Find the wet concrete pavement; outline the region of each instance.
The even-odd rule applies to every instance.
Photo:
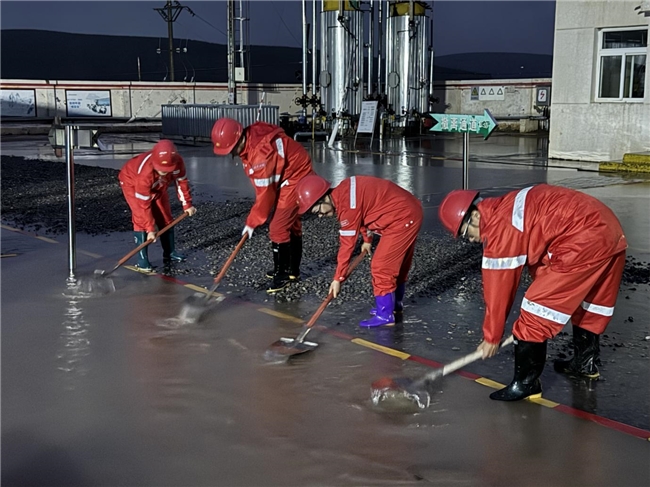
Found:
[[[5,228],[1,229],[2,253],[17,256],[2,258],[2,485],[432,485],[649,485],[650,471],[647,465],[649,442],[640,439],[649,428],[648,283],[624,285],[602,352],[604,379],[595,384],[575,383],[552,372],[551,360],[571,338],[558,336],[543,378],[547,403],[497,403],[486,398],[491,389],[476,382],[471,374],[506,384],[512,376],[512,351],[465,368],[468,375],[454,375],[439,382],[431,408],[414,415],[387,414],[374,410],[369,403],[370,383],[383,375],[416,377],[430,370],[413,356],[445,363],[473,350],[480,337],[480,281],[474,274],[432,299],[408,294],[405,323],[393,329],[362,331],[356,325],[372,301],[345,301],[327,310],[319,323],[331,330],[315,330],[309,337],[322,345],[315,351],[287,365],[267,364],[262,357],[267,347],[281,336],[296,336],[300,326],[318,306],[318,296],[282,303],[258,291],[243,292],[225,282],[226,299],[202,323],[179,327],[171,320],[192,290],[175,281],[122,269],[115,274],[116,293],[86,298],[66,290],[66,238],[55,235],[54,243]],[[610,204],[622,222],[631,245],[628,254],[641,261],[649,261],[648,184],[626,177],[548,168],[532,160],[536,149],[515,158],[531,160],[529,167],[511,163],[515,149],[506,146],[500,163],[473,162],[470,180],[491,195],[539,181],[580,188]],[[336,182],[352,174],[375,174],[398,182],[424,200],[428,233],[441,234],[435,215],[440,198],[461,181],[460,163],[454,153],[449,160],[427,158],[427,164],[406,164],[402,157],[316,150],[317,171]],[[209,149],[182,147],[196,193],[217,200],[252,196],[252,190],[240,167],[210,155]],[[115,233],[99,236],[79,235],[78,247],[105,258],[78,253],[78,271],[83,277],[98,267],[109,267],[131,247],[129,234]],[[118,168],[129,155],[102,156],[80,153],[75,162]],[[183,282],[208,285],[210,276],[181,275]],[[589,420],[573,417],[571,407],[597,414]],[[17,143],[12,153],[35,151],[33,140],[22,147]],[[376,352],[358,338],[389,348]],[[142,141],[133,150],[147,149]]]

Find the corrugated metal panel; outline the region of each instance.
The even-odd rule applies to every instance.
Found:
[[[164,137],[191,137],[209,140],[212,127],[217,119],[227,117],[237,120],[245,127],[255,123],[260,110],[260,120],[265,122],[279,124],[279,106],[261,105],[261,111],[259,105],[225,105],[175,104],[173,105],[162,105],[162,132]]]

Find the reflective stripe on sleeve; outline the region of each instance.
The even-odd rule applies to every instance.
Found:
[[[187,176],[183,176],[185,177],[181,177],[177,178],[177,181],[182,181],[187,179]]]
[[[144,166],[144,165],[149,158],[150,158],[152,154],[148,154],[143,160],[140,165],[138,169],[138,174],[140,174]]]
[[[356,236],[356,233],[358,233],[354,230],[340,230],[339,232],[341,236],[352,236],[352,237]]]
[[[139,193],[135,192],[135,197],[142,200],[147,201],[151,199],[151,195],[143,195]]]
[[[534,302],[530,301],[524,297],[522,302],[521,309],[526,311],[536,316],[556,322],[556,323],[565,324],[569,321],[571,315],[557,311]]]
[[[357,177],[353,176],[350,179],[350,209],[356,209],[356,178]]]
[[[609,307],[597,305],[583,301],[581,305],[583,309],[584,309],[588,312],[608,317],[612,316],[615,308],[613,307]]]
[[[179,200],[181,203],[183,207],[185,207],[187,203],[185,196],[180,186],[177,186],[177,191]]]
[[[277,183],[280,179],[280,175],[275,175],[273,176],[268,178],[258,179],[254,179],[254,182],[255,186],[260,187],[265,187],[269,186],[274,183]]]
[[[515,269],[522,266],[526,263],[527,258],[526,254],[514,257],[492,258],[483,257],[482,262],[482,268],[485,269],[501,270],[508,269]]]
[[[524,222],[525,204],[526,198],[528,191],[533,188],[531,187],[520,190],[515,199],[512,215],[512,224],[518,231],[523,232],[524,230]]]
[[[285,156],[284,149],[282,139],[278,138],[277,140],[276,138],[276,146],[279,154],[283,159]]]

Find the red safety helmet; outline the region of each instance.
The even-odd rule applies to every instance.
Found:
[[[310,210],[327,192],[331,186],[331,183],[317,174],[311,174],[304,177],[298,182],[297,187],[299,210],[299,214],[303,214]]]
[[[155,170],[169,173],[176,169],[177,165],[177,150],[175,144],[171,141],[166,139],[162,139],[153,146],[151,160]]]
[[[478,196],[479,192],[475,190],[454,190],[447,195],[442,202],[439,208],[439,218],[446,229],[451,232],[456,239],[459,235],[459,232],[464,219],[469,209],[474,201]]]
[[[215,123],[211,132],[211,139],[213,144],[214,154],[223,156],[230,154],[239,141],[243,132],[244,128],[238,121],[231,118],[220,118]]]

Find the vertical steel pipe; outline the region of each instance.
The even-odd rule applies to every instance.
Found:
[[[68,253],[69,275],[67,279],[67,283],[76,283],[75,273],[76,263],[76,241],[75,218],[75,196],[73,146],[73,127],[69,125],[65,125],[65,147],[67,174],[67,188],[68,192],[67,196],[68,206]]]
[[[463,184],[462,189],[469,189],[469,168],[468,170],[469,162],[469,133],[464,131],[463,140]]]

